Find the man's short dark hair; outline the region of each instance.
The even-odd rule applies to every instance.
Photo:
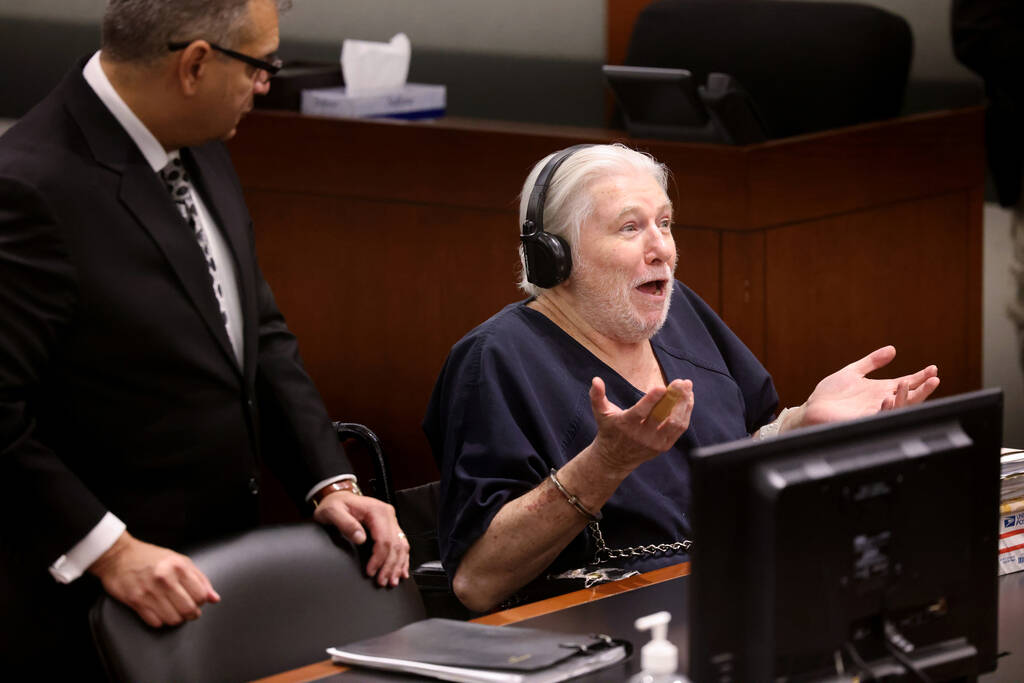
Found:
[[[151,62],[166,56],[168,43],[203,39],[229,48],[237,45],[247,27],[249,0],[109,0],[103,19],[101,48],[108,58],[121,62]],[[290,8],[291,0],[274,0],[280,12]]]

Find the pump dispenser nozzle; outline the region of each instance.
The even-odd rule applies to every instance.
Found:
[[[671,618],[670,612],[662,611],[636,619],[634,626],[639,631],[650,630],[653,638],[641,648],[641,666],[644,673],[655,675],[671,674],[675,672],[678,664],[677,648],[667,640],[668,624]]]

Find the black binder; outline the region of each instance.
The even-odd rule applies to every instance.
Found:
[[[625,659],[631,652],[630,643],[601,635],[567,634],[553,631],[509,626],[501,627],[444,619],[428,619],[411,624],[385,635],[326,650],[335,663],[414,674],[450,681],[490,681],[494,683],[554,683],[606,667]]]

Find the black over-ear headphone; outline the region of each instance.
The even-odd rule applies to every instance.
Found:
[[[540,171],[531,192],[521,233],[521,241],[523,248],[527,281],[542,288],[551,288],[567,279],[572,269],[572,260],[570,247],[562,237],[546,232],[543,227],[543,216],[545,200],[549,185],[556,171],[564,161],[578,150],[591,146],[587,143],[567,148],[554,155]]]

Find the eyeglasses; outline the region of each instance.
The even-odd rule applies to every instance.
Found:
[[[263,60],[223,47],[211,42],[208,42],[211,48],[227,56],[240,61],[266,73],[268,79],[278,73],[283,66],[283,62],[280,58],[274,57],[271,62]],[[178,51],[187,48],[193,41],[186,42],[176,42],[168,43],[168,49],[171,51]]]

